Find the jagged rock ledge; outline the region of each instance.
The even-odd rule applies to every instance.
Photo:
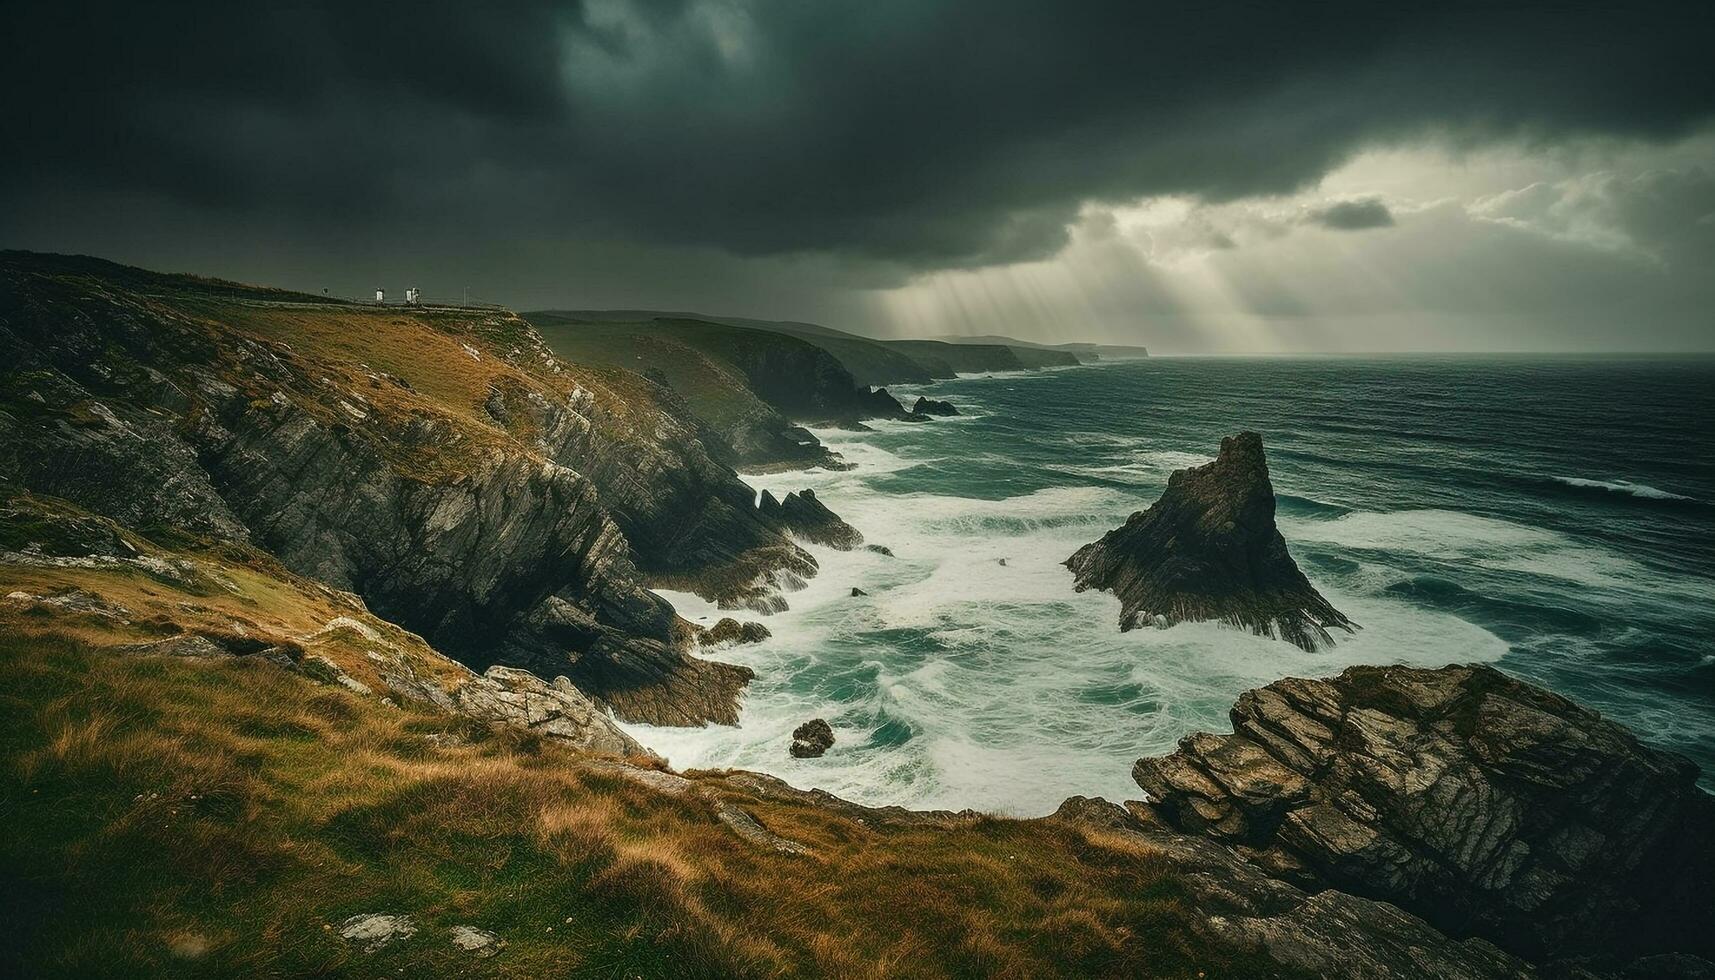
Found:
[[[766,490],[761,493],[758,509],[765,518],[775,522],[810,542],[844,551],[855,549],[863,544],[863,535],[821,503],[812,489],[787,494],[783,500],[778,500]]]
[[[1593,973],[1627,970],[1630,960],[1669,954],[1715,960],[1715,799],[1696,788],[1697,767],[1685,758],[1646,747],[1622,727],[1562,698],[1483,666],[1431,669],[1355,666],[1332,680],[1285,679],[1241,696],[1232,711],[1234,735],[1189,735],[1173,755],[1139,760],[1133,776],[1151,799],[1147,809],[1169,827],[1223,842],[1278,879],[1308,890],[1336,889],[1394,903],[1455,937],[1482,937],[1530,961],[1574,960]]]
[[[1124,525],[1081,548],[1064,563],[1074,573],[1076,591],[1094,588],[1113,592],[1121,599],[1121,631],[1144,625],[1170,626],[1187,621],[1220,621],[1261,635],[1283,639],[1310,651],[1333,641],[1329,629],[1351,630],[1354,625],[1315,590],[1294,562],[1275,523],[1275,502],[1261,437],[1252,431],[1223,439],[1218,457],[1209,464],[1174,472],[1162,497],[1146,511],[1133,514]]]

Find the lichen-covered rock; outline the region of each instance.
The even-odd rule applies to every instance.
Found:
[[[1232,711],[1234,735],[1190,735],[1171,756],[1139,760],[1133,772],[1156,814],[1173,827],[1229,843],[1280,878],[1311,888],[1332,887],[1392,902],[1456,936],[1482,936],[1528,959],[1591,956],[1612,959],[1678,951],[1710,958],[1715,948],[1715,799],[1696,788],[1697,769],[1689,760],[1644,746],[1623,728],[1555,695],[1482,666],[1439,669],[1355,667],[1329,681],[1286,679],[1242,695]]]
[[[482,675],[466,682],[451,694],[455,710],[472,718],[523,728],[592,751],[624,756],[649,754],[645,749],[612,722],[597,704],[562,676],[549,684],[527,671],[494,665]]]
[[[345,940],[362,946],[364,952],[373,953],[393,942],[409,939],[417,933],[417,927],[411,916],[398,914],[378,913],[366,913],[351,916],[342,922],[338,929],[339,935]]]
[[[793,758],[819,758],[834,744],[835,738],[830,725],[823,719],[817,718],[798,726],[792,733],[792,742],[788,750]]]
[[[450,928],[448,932],[449,938],[454,946],[479,958],[488,958],[501,951],[507,945],[506,941],[494,932],[467,925],[457,925]]]
[[[1275,501],[1260,435],[1247,432],[1222,440],[1219,456],[1212,463],[1172,473],[1166,491],[1149,510],[1133,514],[1125,524],[1080,549],[1064,563],[1074,573],[1077,592],[1092,588],[1114,592],[1121,601],[1121,631],[1145,625],[1171,626],[1186,621],[1216,620],[1313,650],[1332,641],[1329,628],[1352,630],[1352,623],[1321,596],[1295,564],[1275,523]]]

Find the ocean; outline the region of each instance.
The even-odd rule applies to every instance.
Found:
[[[757,670],[738,727],[628,729],[680,768],[735,767],[760,771],[861,802],[1041,815],[1072,794],[1137,798],[1129,767],[1195,731],[1231,731],[1226,712],[1238,693],[1286,675],[1329,676],[1352,664],[1484,662],[1563,694],[1629,726],[1645,741],[1695,758],[1715,788],[1715,359],[1425,357],[1163,358],[953,380],[895,392],[908,402],[921,392],[953,401],[965,416],[920,424],[874,423],[872,432],[816,432],[857,467],[747,478],[777,494],[806,487],[892,556],[812,547],[822,572],[766,622],[774,638],[716,654]],[[1118,601],[1108,593],[1074,593],[1065,558],[1156,499],[1173,470],[1211,459],[1222,437],[1246,428],[1264,435],[1284,538],[1311,582],[1363,629],[1318,653],[1208,623],[1118,632]],[[821,760],[789,758],[790,729],[815,716],[831,722],[838,742]],[[708,624],[724,614],[691,594],[662,592],[685,617]]]

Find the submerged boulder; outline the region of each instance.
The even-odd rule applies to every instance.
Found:
[[[817,718],[803,724],[794,730],[790,753],[794,758],[819,758],[833,745],[835,740],[831,727],[825,720]]]
[[[1631,959],[1670,952],[1715,957],[1715,799],[1697,788],[1698,768],[1687,759],[1646,747],[1619,725],[1539,688],[1514,680],[1485,665],[1429,669],[1396,667],[1352,667],[1333,680],[1287,679],[1241,695],[1231,713],[1234,735],[1189,735],[1172,755],[1139,760],[1133,773],[1155,815],[1176,829],[1223,840],[1281,879],[1314,891],[1329,887],[1394,903],[1455,937],[1481,936],[1526,959],[1595,958],[1599,970],[1624,968]]]
[[[1077,591],[1095,588],[1113,592],[1122,600],[1121,631],[1144,625],[1171,626],[1181,622],[1215,620],[1288,641],[1310,651],[1332,642],[1330,627],[1350,631],[1354,625],[1319,594],[1295,564],[1275,523],[1275,503],[1261,437],[1252,431],[1223,439],[1218,457],[1210,463],[1174,472],[1162,497],[1146,511],[1133,514],[1124,525],[1081,548],[1064,563],[1074,572]]]
[[[941,416],[957,416],[961,414],[951,402],[919,396],[912,409],[912,413],[918,415]]]

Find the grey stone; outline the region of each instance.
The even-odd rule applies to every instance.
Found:
[[[598,704],[567,681],[550,684],[522,669],[494,666],[480,676],[471,678],[451,694],[454,709],[476,719],[524,728],[584,749],[616,755],[649,755],[648,751],[618,728]]]
[[[393,942],[409,939],[416,934],[417,928],[413,919],[407,915],[384,913],[367,913],[352,916],[342,922],[338,928],[339,935],[347,941],[361,946],[364,952],[373,953]]]
[[[457,925],[449,928],[449,936],[454,946],[479,958],[492,957],[508,944],[496,933],[467,925]]]

